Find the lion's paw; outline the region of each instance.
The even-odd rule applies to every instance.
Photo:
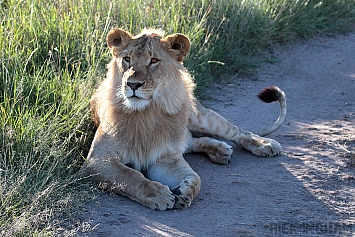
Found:
[[[266,138],[260,138],[258,142],[258,146],[255,147],[250,151],[254,154],[258,156],[265,157],[272,157],[277,155],[281,153],[282,149],[282,146],[276,141],[272,139]]]
[[[154,190],[150,190],[149,194],[144,203],[147,206],[152,209],[159,210],[164,210],[171,209],[174,207],[175,203],[175,196],[170,190],[168,186],[160,184],[161,183],[153,182],[157,184],[155,185],[154,186]]]
[[[178,186],[173,188],[172,191],[175,195],[175,203],[174,208],[184,209],[190,206],[194,197],[198,192],[199,191],[199,187],[196,187],[193,182],[192,182],[189,180],[183,180],[181,184]]]
[[[222,164],[229,164],[230,160],[231,160],[233,151],[232,146],[231,146],[224,142],[219,141],[218,144],[219,145],[215,145],[206,151],[207,154],[212,162]]]

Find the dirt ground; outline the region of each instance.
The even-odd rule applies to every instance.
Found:
[[[267,86],[276,85],[285,91],[288,104],[288,114],[284,125],[269,137],[277,140],[283,145],[283,154],[273,158],[259,158],[234,146],[233,159],[229,165],[212,164],[204,155],[187,155],[186,159],[202,179],[202,187],[200,193],[187,210],[153,211],[125,197],[103,194],[86,206],[86,211],[81,214],[81,236],[269,236],[355,236],[355,68],[355,32],[348,35],[330,36],[303,41],[290,45],[279,47],[267,56],[273,64],[265,63],[262,69],[254,76],[246,78],[239,78],[230,82],[216,83],[207,93],[210,99],[202,102],[208,107],[217,111],[235,124],[244,129],[255,131],[273,123],[279,113],[277,104],[264,104],[255,97],[261,89]]]

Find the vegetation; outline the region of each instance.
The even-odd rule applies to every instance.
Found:
[[[96,85],[105,75],[105,65],[110,58],[105,45],[105,36],[111,27],[118,26],[137,34],[144,27],[162,28],[168,33],[181,32],[189,36],[193,46],[185,64],[193,74],[199,86],[198,93],[202,93],[204,84],[212,80],[218,80],[221,73],[234,75],[240,72],[249,70],[256,66],[255,56],[277,43],[286,42],[299,37],[308,37],[326,32],[345,32],[353,29],[355,21],[355,0],[248,0],[182,0],[178,2],[171,0],[128,0],[55,0],[51,1],[37,0],[0,0],[0,197],[0,236],[42,236],[58,234],[71,235],[75,228],[70,223],[75,207],[92,197],[97,191],[89,184],[80,181],[77,173],[88,151],[93,133],[93,128],[89,118],[88,101]]]

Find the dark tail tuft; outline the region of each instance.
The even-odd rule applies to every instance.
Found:
[[[258,95],[258,98],[264,102],[269,103],[276,101],[278,101],[281,97],[281,92],[279,88],[275,86],[265,87]]]
[[[278,118],[274,124],[262,130],[263,131],[256,132],[257,135],[261,136],[265,136],[270,134],[275,131],[281,126],[284,121],[286,117],[287,110],[286,97],[285,93],[279,88],[276,86],[271,86],[262,90],[258,95],[259,99],[267,103],[270,103],[276,101],[279,103],[280,107],[280,113]]]

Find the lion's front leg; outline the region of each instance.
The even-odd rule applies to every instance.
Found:
[[[175,195],[175,203],[174,208],[186,208],[190,206],[193,200],[196,196],[200,190],[201,182],[200,177],[192,169],[187,162],[183,158],[182,154],[172,154],[160,158],[147,170],[146,177],[152,180],[168,185],[171,190]]]
[[[129,167],[122,163],[119,157],[115,157],[115,151],[110,139],[103,137],[96,139],[93,143],[87,160],[83,165],[81,172],[83,178],[97,182],[105,190],[122,195],[127,196],[131,199],[140,203],[152,209],[162,210],[171,209],[175,206],[175,195],[173,194],[168,186],[158,182],[149,180],[140,172]]]
[[[139,172],[126,166],[115,158],[111,158],[107,159],[96,160],[92,159],[83,167],[83,177],[96,182],[100,184],[101,187],[108,191],[122,195],[127,196],[131,199],[140,203],[152,209],[160,210],[173,209],[175,202],[175,195],[170,191],[169,187],[158,182],[148,180]]]

